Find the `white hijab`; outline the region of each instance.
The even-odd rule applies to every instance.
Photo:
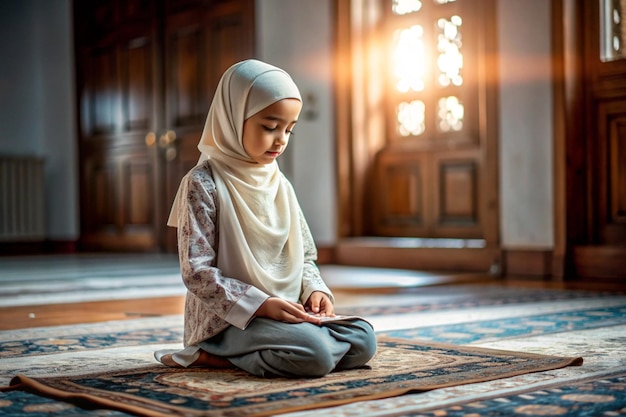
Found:
[[[219,205],[219,234],[217,266],[225,276],[235,278],[253,285],[270,295],[297,302],[300,294],[304,256],[299,203],[291,185],[281,172],[276,161],[266,165],[255,163],[245,152],[242,141],[244,121],[275,102],[288,98],[302,99],[297,87],[286,71],[256,60],[246,60],[231,66],[223,75],[218,85],[198,147],[202,154],[198,165],[209,159],[216,185]],[[169,226],[177,227],[181,196],[180,187],[168,221]]]

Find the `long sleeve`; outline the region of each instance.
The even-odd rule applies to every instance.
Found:
[[[316,264],[317,258],[317,251],[314,240],[304,216],[303,213],[300,213],[302,235],[304,250],[304,261],[302,287],[300,301],[304,304],[311,294],[315,291],[320,291],[326,293],[334,304],[334,298],[332,293],[323,280],[320,273],[319,269]]]
[[[184,199],[180,206],[178,229],[179,258],[183,282],[188,290],[185,311],[185,345],[193,344],[217,334],[231,324],[243,329],[249,323],[257,309],[269,296],[255,287],[234,278],[223,276],[217,265],[217,254],[218,230],[217,226],[218,210],[216,189],[211,175],[209,163],[205,163],[190,172],[182,181]]]

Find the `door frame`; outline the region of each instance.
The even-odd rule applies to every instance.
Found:
[[[498,275],[501,270],[501,251],[499,239],[498,148],[498,130],[497,117],[481,117],[479,123],[480,138],[485,148],[485,170],[490,176],[484,197],[489,203],[489,224],[485,229],[485,246],[481,248],[460,248],[428,247],[396,239],[371,239],[367,237],[366,222],[372,219],[372,205],[367,202],[374,197],[371,193],[374,178],[373,169],[377,153],[385,144],[385,113],[382,94],[376,80],[382,77],[380,66],[381,58],[371,46],[377,43],[376,33],[380,15],[380,0],[335,0],[336,55],[335,84],[337,156],[338,212],[337,245],[334,260],[340,264],[420,269],[493,272]],[[480,65],[481,82],[485,83],[480,99],[483,110],[490,114],[497,113],[498,104],[497,99],[497,64],[485,61]],[[480,40],[480,50],[489,59],[495,59],[496,42],[495,7],[486,7],[493,34]]]
[[[587,138],[597,133],[598,121],[596,115],[589,111],[592,96],[588,90],[594,70],[590,65],[597,65],[595,61],[590,64],[584,55],[595,37],[587,32],[599,33],[599,23],[587,27],[585,3],[577,0],[552,0],[554,93],[554,239],[552,275],[555,280],[579,280],[596,279],[604,276],[610,280],[626,276],[626,247],[600,245],[595,241],[594,194],[598,184],[594,181],[593,164]]]

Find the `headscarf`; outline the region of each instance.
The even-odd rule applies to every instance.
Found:
[[[300,208],[293,188],[280,170],[276,161],[266,165],[254,163],[244,149],[242,138],[244,121],[275,102],[289,98],[301,100],[299,90],[289,75],[281,69],[257,60],[246,60],[231,66],[222,76],[213,99],[198,148],[202,153],[198,165],[209,158],[217,191],[219,207],[219,234],[217,266],[224,276],[232,277],[253,285],[270,295],[297,302],[300,294],[304,256]],[[179,188],[168,222],[170,226],[178,227],[180,201],[183,197]]]

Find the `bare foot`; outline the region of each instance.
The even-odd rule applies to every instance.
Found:
[[[184,367],[183,366],[174,361],[172,357],[172,354],[167,354],[162,356],[160,360],[162,364],[163,364],[169,367],[180,368]]]
[[[234,366],[231,362],[226,359],[225,358],[210,354],[202,350],[199,357],[191,366],[223,369],[228,368],[233,368]]]

